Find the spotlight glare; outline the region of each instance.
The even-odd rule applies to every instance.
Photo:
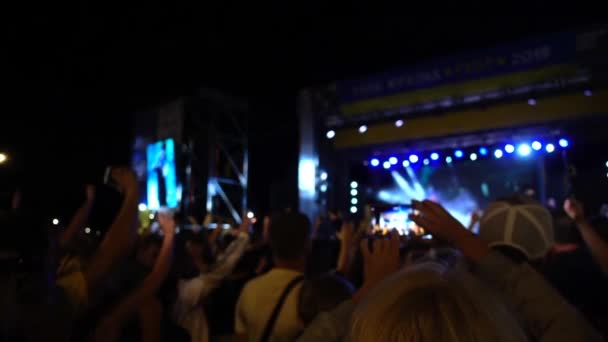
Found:
[[[320,191],[322,192],[326,192],[328,188],[329,187],[325,184],[322,184],[320,187]]]
[[[91,228],[87,227],[84,229],[84,231],[86,234],[90,234],[91,232]]]
[[[454,152],[454,156],[457,158],[462,158],[464,154],[462,150],[457,150]]]
[[[370,164],[373,166],[371,167],[375,167],[379,166],[380,163],[378,159],[376,158],[372,158],[374,159],[371,159]]]
[[[8,160],[8,156],[4,153],[0,153],[0,164],[1,164],[7,161]]]
[[[358,190],[356,189],[352,189],[350,193],[352,197],[353,196],[357,196],[358,194]]]
[[[323,181],[327,180],[328,176],[327,172],[323,171],[322,173],[321,171],[320,178]]]
[[[350,212],[354,214],[355,212],[356,214],[358,210],[356,206],[351,206],[350,211]]]
[[[435,152],[433,152],[432,154],[431,152],[430,158],[435,161],[439,159],[439,154]]]
[[[592,96],[592,91],[587,89],[587,90],[584,91],[584,95],[588,97],[591,96]]]
[[[528,104],[531,106],[535,106],[536,104],[536,100],[532,98],[528,100]]]
[[[404,121],[399,119],[400,120],[396,120],[395,122],[395,126],[399,128],[400,127],[402,127],[404,123]]]
[[[53,218],[55,219],[52,219],[52,224],[56,226],[59,225],[59,220],[57,218]]]
[[[351,200],[351,204],[354,205],[358,204],[358,199],[356,198],[352,198]]]
[[[138,206],[138,210],[141,212],[146,211],[147,209],[147,205],[144,203],[140,203]]]
[[[494,151],[494,156],[497,160],[498,159],[502,158],[503,154],[503,151],[499,149],[498,149]]]
[[[531,151],[531,149],[529,145],[524,143],[524,144],[519,145],[517,150],[518,154],[522,156],[526,156],[530,155]]]
[[[511,144],[506,144],[504,148],[505,152],[509,153],[509,154],[514,152],[515,151],[515,147]]]
[[[605,164],[608,169],[608,161],[606,161],[606,164]]]
[[[569,145],[569,141],[567,139],[563,138],[561,138],[558,142],[561,147],[564,148],[568,147]]]
[[[449,164],[453,162],[451,161],[453,161],[451,156],[447,156],[445,159],[446,163]]]
[[[398,163],[398,159],[395,157],[391,157],[390,156],[389,161],[391,165],[396,165]]]
[[[555,148],[556,147],[552,144],[550,143],[545,146],[545,149],[547,153],[551,153],[554,152]]]
[[[363,134],[364,133],[367,131],[368,127],[365,125],[361,125],[358,129],[359,133]]]
[[[154,218],[154,214],[150,213],[148,217],[149,217],[150,220],[153,220]]]
[[[408,160],[404,160],[402,164],[404,168],[405,167],[409,167],[410,166],[410,162]]]
[[[474,161],[478,159],[476,158],[478,158],[476,153],[471,153],[470,156],[470,160]]]
[[[488,149],[485,147],[480,147],[479,150],[479,154],[482,156],[486,156],[488,153]]]
[[[531,146],[533,150],[538,151],[542,149],[542,144],[538,141],[533,141],[531,145]]]
[[[255,216],[253,212],[252,211],[248,211],[247,214],[247,218],[249,219],[253,219]]]
[[[355,181],[353,181],[350,183],[350,187],[354,189],[358,187],[358,183]]]
[[[389,161],[385,161],[383,164],[383,168],[385,169],[389,169],[391,166],[390,162]]]
[[[336,134],[334,130],[330,130],[326,132],[326,135],[327,139],[332,139],[334,138]]]
[[[417,155],[413,154],[409,156],[409,161],[413,164],[418,162],[419,158]]]
[[[428,158],[427,160],[426,157],[423,161],[424,166],[425,165],[429,165],[430,162]]]

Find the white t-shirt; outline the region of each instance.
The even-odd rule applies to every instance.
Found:
[[[265,328],[275,306],[286,287],[291,281],[302,273],[290,270],[274,268],[267,273],[252,280],[246,284],[241,293],[236,309],[235,330],[237,334],[246,334],[249,341],[260,341]],[[298,298],[301,287],[301,283],[293,288],[286,299],[278,316],[269,341],[275,342],[294,341],[302,330],[299,321],[297,311]]]

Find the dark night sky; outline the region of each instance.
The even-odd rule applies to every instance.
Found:
[[[104,163],[127,156],[131,126],[127,114],[138,109],[150,108],[180,95],[187,95],[200,86],[216,88],[248,98],[253,106],[254,129],[261,146],[273,146],[275,154],[252,155],[252,165],[269,165],[277,154],[287,154],[291,163],[275,167],[256,181],[262,185],[273,177],[290,177],[297,148],[296,134],[295,93],[303,87],[388,69],[472,48],[493,45],[534,34],[591,25],[603,19],[598,11],[588,8],[582,13],[573,8],[550,10],[550,2],[532,1],[497,5],[484,3],[448,7],[439,3],[427,3],[397,7],[354,1],[239,2],[235,1],[175,3],[166,8],[153,1],[127,5],[100,1],[79,4],[48,2],[40,7],[27,3],[7,14],[8,32],[0,71],[5,84],[7,100],[0,121],[0,148],[21,148],[30,158],[30,164],[41,170],[50,166],[59,175],[64,167],[77,174],[79,165]],[[279,124],[270,117],[281,115]]]

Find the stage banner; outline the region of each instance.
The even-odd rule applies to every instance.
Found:
[[[437,100],[445,97],[478,91],[488,91],[507,86],[523,85],[548,79],[573,70],[576,53],[576,35],[573,31],[528,40],[515,44],[481,50],[474,53],[436,60],[427,64],[396,70],[357,80],[340,81],[336,84],[342,113],[346,115],[353,115],[393,108],[400,105],[406,105],[415,102]]]

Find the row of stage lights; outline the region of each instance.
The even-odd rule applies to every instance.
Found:
[[[525,158],[535,152],[539,152],[543,150],[547,153],[553,153],[557,148],[555,144],[551,143],[544,144],[537,140],[530,143],[522,143],[516,146],[512,144],[507,144],[500,148],[496,148],[492,151],[486,147],[479,147],[476,152],[472,152],[467,156],[471,161],[475,161],[481,158],[489,156],[491,152],[495,159],[500,159],[506,155],[515,153]],[[421,162],[426,166],[443,158],[446,164],[451,164],[454,160],[465,159],[465,152],[460,149],[456,149],[450,154],[443,156],[437,152],[433,152],[423,158],[416,154],[410,154],[407,158],[402,161],[402,165],[405,167]],[[385,169],[389,169],[399,163],[399,158],[392,156],[382,162],[377,158],[372,158],[368,164],[375,168],[381,165]],[[564,149],[569,146],[569,141],[564,138],[560,138],[557,143],[560,148]]]

